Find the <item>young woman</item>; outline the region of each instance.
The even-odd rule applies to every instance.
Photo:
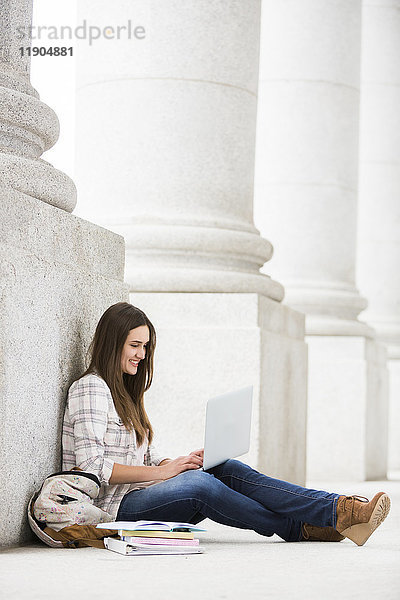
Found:
[[[110,307],[99,320],[91,348],[91,360],[87,371],[70,387],[63,425],[63,470],[77,466],[98,476],[102,486],[95,504],[119,520],[158,520],[190,522],[196,524],[207,517],[217,522],[239,528],[251,529],[264,536],[276,534],[286,541],[318,540],[323,541],[340,541],[346,536],[359,545],[363,544],[388,514],[391,501],[382,491],[370,501],[358,496],[347,496],[310,489],[265,476],[237,460],[229,460],[207,471],[201,471],[203,450],[195,450],[188,455],[173,459],[158,455],[153,444],[153,431],[144,407],[144,393],[151,385],[153,373],[153,360],[156,338],[154,327],[142,311],[128,303],[119,303]]]

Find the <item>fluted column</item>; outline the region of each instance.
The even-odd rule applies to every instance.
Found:
[[[1,0],[0,46],[0,175],[2,183],[10,186],[17,191],[38,199],[69,212],[76,206],[76,189],[71,179],[40,158],[43,152],[53,146],[59,136],[59,124],[55,112],[41,101],[38,94],[31,85],[29,80],[30,58],[27,50],[30,46],[30,30],[32,15],[32,0]]]
[[[369,298],[369,305],[362,318],[373,326],[380,340],[387,345],[390,375],[389,468],[400,469],[400,0],[364,0],[363,8],[360,155],[360,186],[358,242],[358,282],[361,290]]]
[[[272,245],[254,228],[252,208],[259,41],[259,0],[240,1],[180,0],[120,0],[112,4],[104,0],[93,2],[85,0],[78,5],[78,21],[118,24],[127,24],[127,18],[135,17],[131,27],[141,26],[140,39],[127,39],[125,33],[117,40],[98,39],[92,46],[83,42],[78,54],[76,175],[81,198],[79,214],[90,217],[123,235],[127,244],[126,279],[133,291],[257,292],[279,301],[283,298],[283,287],[258,270],[272,256]]]

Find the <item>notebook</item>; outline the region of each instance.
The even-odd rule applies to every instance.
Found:
[[[104,544],[107,549],[126,556],[151,555],[182,555],[203,553],[203,548],[200,546],[175,546],[153,545],[141,544],[129,542],[123,540],[107,537],[104,540]]]

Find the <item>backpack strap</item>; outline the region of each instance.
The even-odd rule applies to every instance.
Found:
[[[101,549],[105,549],[103,538],[106,537],[113,537],[119,534],[115,530],[101,529],[93,527],[95,526],[71,525],[73,526],[66,527],[59,531],[57,531],[47,526],[45,527],[43,531],[52,538],[63,543],[63,546],[68,548],[91,547]],[[90,535],[92,537],[82,537],[82,534]]]

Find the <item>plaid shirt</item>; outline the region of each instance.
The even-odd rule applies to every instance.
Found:
[[[114,463],[137,466],[144,465],[158,465],[165,457],[157,454],[153,445],[148,446],[147,440],[141,448],[137,446],[135,433],[126,429],[116,411],[110,390],[102,378],[94,374],[88,374],[73,383],[69,389],[64,418],[62,436],[63,454],[62,469],[67,470],[77,467],[94,474],[99,478],[101,485],[99,496],[93,503],[112,515],[115,520],[121,500],[125,494],[134,489],[139,489],[157,483],[156,481],[111,485],[109,483]]]

